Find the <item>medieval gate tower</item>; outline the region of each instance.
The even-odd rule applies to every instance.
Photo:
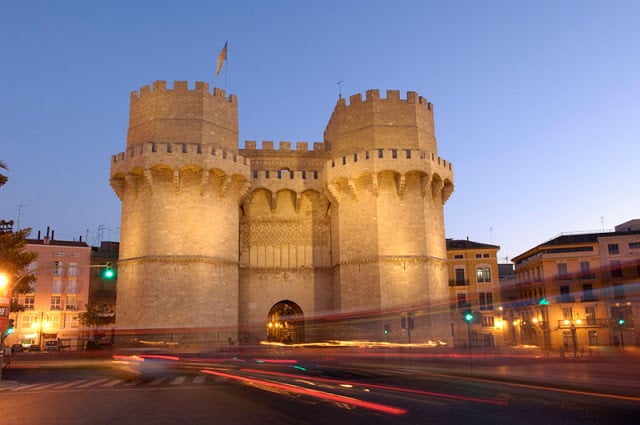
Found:
[[[324,141],[309,148],[307,142],[281,143],[248,141],[239,149],[237,98],[200,81],[190,90],[186,82],[174,82],[172,89],[162,80],[131,94],[129,127],[125,152],[111,157],[111,184],[122,203],[120,258],[118,265],[117,323],[122,343],[147,341],[213,348],[233,343],[255,343],[262,340],[300,342],[327,339],[359,339],[420,342],[440,340],[451,343],[443,206],[453,191],[452,165],[437,155],[432,105],[412,91],[402,99],[398,91],[388,91],[383,99],[376,89],[338,101],[325,130]],[[411,317],[414,326],[410,333],[401,327],[401,317]]]

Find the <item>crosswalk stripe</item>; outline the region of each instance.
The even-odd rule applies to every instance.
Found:
[[[148,383],[150,384],[147,385],[157,385],[161,383],[162,382],[168,378],[165,377],[159,377]]]
[[[104,387],[111,387],[119,384],[124,382],[124,379],[116,379],[101,385],[99,386]]]
[[[71,387],[77,385],[87,382],[87,380],[83,380],[85,379],[81,380],[78,380],[69,382],[65,384],[60,385],[55,387],[57,389],[63,389]]]
[[[45,388],[56,384],[46,384],[38,383],[36,384],[22,385],[14,389],[13,391],[21,391],[30,389],[41,388]]]
[[[179,376],[172,380],[171,385],[177,385],[181,384],[186,380],[186,376]]]
[[[14,391],[34,391],[48,389],[53,390],[74,388],[81,389],[86,389],[91,387],[96,388],[108,388],[120,385],[125,386],[131,386],[146,385],[155,386],[164,383],[171,385],[180,385],[185,383],[191,377],[187,376],[166,377],[157,377],[151,381],[145,382],[139,379],[135,380],[120,379],[107,378],[90,380],[82,379],[67,382],[41,383],[21,385],[11,390]],[[200,375],[193,377],[192,383],[196,384],[203,384],[206,380],[206,375]]]
[[[109,379],[100,379],[98,380],[90,381],[84,384],[78,386],[77,388],[87,388],[92,386],[101,384],[105,382],[109,381]]]

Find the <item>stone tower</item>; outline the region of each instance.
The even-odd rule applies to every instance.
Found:
[[[383,99],[377,90],[339,100],[326,128],[323,143],[315,143],[310,151],[307,142],[281,143],[246,141],[243,150],[238,147],[237,99],[200,82],[190,91],[185,82],[176,82],[171,90],[161,81],[132,94],[127,150],[111,158],[111,184],[122,202],[122,216],[116,324],[124,340],[152,340],[213,347],[233,342],[254,343],[263,340],[296,342],[360,338],[406,342],[407,332],[400,329],[400,317],[412,315],[414,341],[437,340],[451,342],[443,206],[453,190],[452,164],[438,157],[431,104],[411,91],[403,100],[398,91],[388,91]],[[391,326],[391,334],[383,334],[384,325]]]
[[[414,325],[413,331],[414,340],[450,340],[448,291],[443,206],[453,190],[452,165],[438,156],[434,129],[432,104],[413,92],[407,93],[406,99],[401,99],[399,91],[387,91],[386,99],[380,98],[378,90],[369,90],[364,101],[360,95],[351,96],[348,105],[344,99],[340,99],[327,125],[324,136],[331,158],[325,165],[326,187],[333,201],[331,211],[332,257],[335,304],[343,311],[369,311],[373,317],[379,312],[382,323],[375,320],[363,321],[357,328],[364,332],[363,338],[372,333],[380,335],[385,324],[390,328],[391,339],[397,339],[402,333],[400,317],[410,315]]]
[[[236,340],[238,319],[238,262],[239,202],[249,187],[249,164],[238,153],[237,99],[216,88],[211,94],[207,83],[197,83],[194,90],[189,89],[186,82],[175,82],[172,90],[167,88],[163,80],[131,94],[129,128],[125,152],[112,157],[111,184],[122,203],[121,234],[116,325],[124,336],[131,331],[132,338],[170,342],[178,336],[182,344]]]

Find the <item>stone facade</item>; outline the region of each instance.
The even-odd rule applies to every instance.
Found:
[[[191,91],[185,82],[175,82],[171,90],[161,80],[132,93],[127,149],[111,158],[111,185],[122,202],[122,215],[116,324],[124,341],[145,339],[191,345],[222,346],[231,343],[255,343],[265,339],[290,342],[359,338],[401,340],[401,332],[391,332],[383,337],[384,324],[399,322],[400,315],[410,311],[415,318],[414,341],[441,340],[451,343],[443,205],[454,190],[452,164],[437,156],[432,105],[412,91],[403,99],[398,91],[388,91],[383,99],[377,90],[339,100],[325,130],[324,141],[309,148],[307,143],[269,142],[246,141],[243,149],[239,149],[237,99],[200,82]]]

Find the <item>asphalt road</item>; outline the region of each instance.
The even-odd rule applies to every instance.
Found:
[[[640,415],[640,367],[633,357],[591,360],[488,357],[472,359],[456,356],[446,358],[397,355],[371,356],[356,352],[332,352],[302,353],[283,352],[260,356],[250,353],[240,356],[182,359],[147,359],[146,368],[140,369],[140,363],[104,358],[62,358],[39,356],[16,360],[5,374],[5,382],[0,388],[1,424],[191,424],[449,424],[636,424]]]

